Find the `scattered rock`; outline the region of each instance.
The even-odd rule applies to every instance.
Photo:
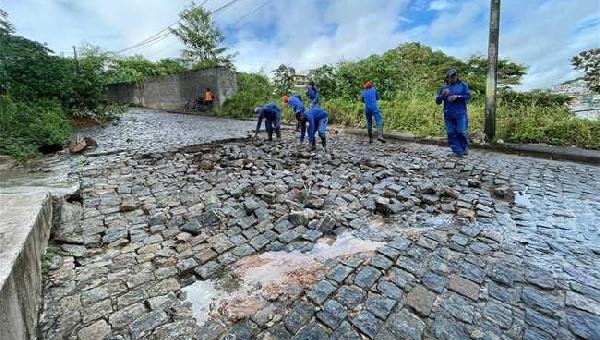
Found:
[[[467,218],[472,219],[476,218],[475,217],[475,211],[468,209],[464,208],[460,208],[457,213],[458,216]]]
[[[91,137],[87,136],[89,137],[84,137],[83,140],[85,142],[86,146],[86,148],[96,148],[98,145],[96,141],[96,140]]]
[[[85,150],[86,146],[86,144],[84,140],[78,140],[80,141],[71,142],[69,145],[69,149],[70,153],[74,154],[78,154],[83,152]]]
[[[514,192],[510,187],[506,186],[499,186],[501,187],[496,187],[492,189],[492,193],[495,197],[506,200],[512,202],[514,202],[515,196]]]

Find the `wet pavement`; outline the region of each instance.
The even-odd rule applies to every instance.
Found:
[[[172,147],[204,141],[210,136],[243,137],[252,127],[252,122],[233,122],[204,117],[149,113],[126,116],[121,124],[91,135],[100,142],[112,142],[79,161],[74,169],[81,187],[81,200],[63,203],[60,227],[55,229],[45,264],[49,270],[44,284],[44,304],[39,324],[39,338],[96,339],[289,339],[419,339],[423,338],[458,339],[599,339],[600,329],[600,167],[476,151],[464,159],[449,158],[446,147],[393,143],[368,145],[362,139],[341,134],[331,136],[331,152],[310,153],[295,144],[290,133],[284,133],[284,143],[264,144],[256,140],[234,141],[166,152]],[[146,137],[137,124],[152,130]]]
[[[192,114],[172,113],[158,110],[144,109],[134,109],[122,117],[120,122],[115,125],[82,129],[77,132],[81,137],[91,136],[97,140],[99,145],[95,152],[87,152],[92,155],[122,151],[130,153],[148,153],[175,150],[183,146],[205,143],[217,140],[235,138],[242,138],[247,137],[249,132],[255,127],[255,123],[245,121],[226,119],[208,116],[201,116]]]

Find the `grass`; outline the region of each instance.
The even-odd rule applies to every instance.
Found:
[[[100,105],[94,110],[75,110],[69,114],[65,112],[58,101],[46,99],[29,102],[22,102],[14,100],[8,95],[1,95],[0,100],[0,154],[8,155],[18,160],[22,160],[39,155],[38,146],[55,144],[64,145],[70,140],[73,130],[72,120],[77,121],[85,120],[91,124],[104,124],[116,120],[127,109],[123,106],[117,105]]]
[[[17,159],[24,159],[32,156],[36,154],[38,145],[51,144],[63,144],[71,137],[72,127],[66,113],[62,109],[58,101],[54,100],[42,100],[30,103],[16,102],[12,100],[9,96],[5,95],[0,96],[0,154],[6,154]]]
[[[496,134],[497,141],[521,143],[543,143],[553,145],[572,145],[592,149],[600,149],[600,120],[590,121],[577,118],[565,108],[561,106],[548,107],[534,104],[505,105],[501,103],[498,108]],[[396,131],[410,134],[421,137],[440,136],[445,136],[442,110],[441,106],[436,105],[432,96],[416,92],[397,96],[394,101],[379,101],[382,112],[386,131]],[[365,128],[364,110],[362,103],[336,99],[323,102],[322,107],[328,111],[331,123],[355,127]],[[481,100],[475,100],[468,104],[469,120],[469,129],[471,133],[477,131],[483,132],[484,114],[485,103]]]

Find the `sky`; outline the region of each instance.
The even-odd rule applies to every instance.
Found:
[[[475,54],[487,56],[488,30],[490,0],[239,0],[213,16],[215,21],[226,37],[225,45],[237,53],[235,64],[239,71],[262,71],[268,73],[281,64],[291,65],[300,71],[344,60],[352,61],[374,54],[380,54],[402,43],[416,41],[459,58],[466,58]],[[19,35],[45,43],[57,53],[71,54],[73,45],[91,44],[110,51],[117,51],[134,45],[177,21],[179,12],[193,3],[189,0],[0,0],[0,7],[6,10]],[[529,70],[518,90],[548,87],[582,75],[570,66],[570,58],[583,50],[600,46],[600,0],[503,0],[501,7],[500,40],[499,56],[527,65]],[[175,36],[167,36],[153,44],[124,52],[125,56],[139,54],[153,60],[180,55],[182,46]],[[205,6],[209,11],[218,8],[231,0],[207,0]]]

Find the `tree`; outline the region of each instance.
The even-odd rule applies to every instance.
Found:
[[[215,24],[211,17],[211,13],[204,9],[203,7],[192,4],[192,6],[179,13],[180,19],[177,28],[170,29],[171,33],[177,36],[183,42],[186,47],[183,51],[183,57],[190,60],[195,64],[206,65],[206,64],[233,68],[233,54],[227,54],[227,48],[222,46],[224,40],[224,36]]]
[[[296,73],[295,69],[293,67],[282,64],[277,68],[273,72],[274,76],[273,81],[276,91],[278,95],[285,95],[290,94],[290,90],[293,88],[295,79]]]
[[[337,88],[336,85],[336,77],[335,70],[334,66],[330,65],[323,65],[315,69],[309,71],[308,75],[310,79],[314,82],[320,94],[324,98],[332,98],[336,97]]]
[[[498,60],[497,68],[498,82],[498,89],[504,91],[508,90],[514,86],[521,84],[522,78],[526,73],[527,67],[524,65],[504,59]],[[466,74],[470,79],[469,85],[477,92],[484,91],[487,68],[487,57],[477,56],[472,56],[466,60],[464,74]]]
[[[8,13],[2,9],[0,7],[0,35],[2,35],[14,33],[14,28],[10,22],[8,20]]]
[[[576,56],[571,59],[571,63],[575,69],[583,71],[585,73],[584,78],[588,85],[591,90],[595,92],[600,93],[600,48],[593,48],[581,52]]]

